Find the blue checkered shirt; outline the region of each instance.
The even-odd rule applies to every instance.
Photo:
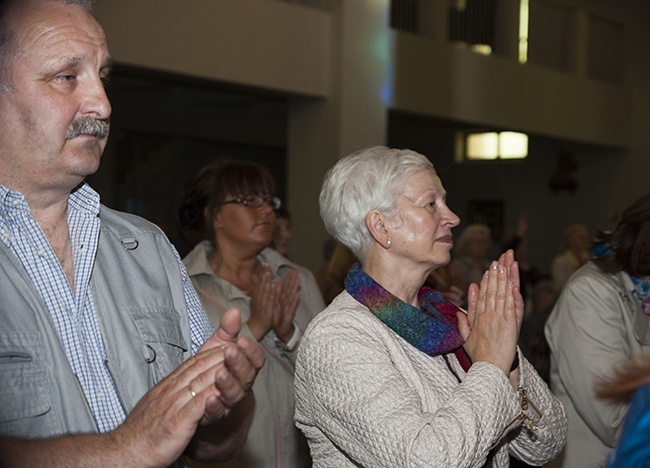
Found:
[[[38,290],[51,316],[71,366],[82,387],[99,431],[104,432],[112,430],[124,421],[126,416],[112,379],[105,364],[106,354],[103,338],[98,326],[93,298],[89,283],[96,254],[100,228],[99,208],[100,202],[99,195],[84,183],[80,188],[71,194],[68,200],[67,212],[74,266],[74,291],[70,286],[59,261],[40,227],[31,215],[26,200],[20,193],[8,190],[0,184],[0,238],[20,261]],[[193,355],[203,343],[215,330],[204,312],[178,253],[170,243],[179,263],[179,277],[183,282],[189,318]]]

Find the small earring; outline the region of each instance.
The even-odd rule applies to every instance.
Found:
[[[387,246],[390,246],[391,244],[391,242],[389,238],[387,241]]]

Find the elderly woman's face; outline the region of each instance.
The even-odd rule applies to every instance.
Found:
[[[391,253],[402,257],[426,268],[441,266],[449,262],[453,241],[451,229],[459,224],[460,220],[458,216],[449,209],[446,204],[446,193],[439,178],[433,171],[422,171],[409,176],[406,181],[404,194],[398,205],[398,212],[391,222],[391,229],[390,236],[392,244]]]

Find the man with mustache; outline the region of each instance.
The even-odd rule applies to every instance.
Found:
[[[227,311],[216,332],[207,319],[178,255],[159,228],[136,216],[117,212],[100,204],[99,197],[83,180],[97,170],[108,135],[111,109],[102,83],[110,71],[110,58],[102,28],[92,16],[90,0],[0,0],[0,297],[0,466],[165,466],[186,464],[185,456],[204,461],[220,461],[233,456],[245,441],[253,410],[252,382],[264,362],[264,353],[253,340],[238,337],[240,322],[238,310]]]

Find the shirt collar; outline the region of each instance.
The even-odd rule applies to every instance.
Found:
[[[187,255],[183,260],[189,276],[195,276],[203,274],[213,276],[215,276],[208,260],[214,249],[213,245],[209,241],[205,240],[198,243]],[[272,249],[267,247],[258,254],[258,259],[263,263],[270,265],[274,274],[279,275],[281,269],[289,267],[295,268],[294,264],[283,256]]]
[[[70,209],[81,211],[93,216],[98,216],[100,209],[100,195],[86,183],[83,183],[74,190],[73,190],[68,200],[68,205]]]
[[[100,195],[95,191],[86,183],[83,183],[72,191],[68,199],[68,205],[70,209],[75,210],[84,211],[94,216],[98,215],[100,208]],[[0,211],[4,214],[14,210],[30,210],[25,198],[20,192],[11,190],[0,184]]]
[[[7,213],[13,210],[20,209],[18,210],[28,209],[27,203],[23,195],[16,191],[11,190],[0,184],[0,209],[3,214]]]

